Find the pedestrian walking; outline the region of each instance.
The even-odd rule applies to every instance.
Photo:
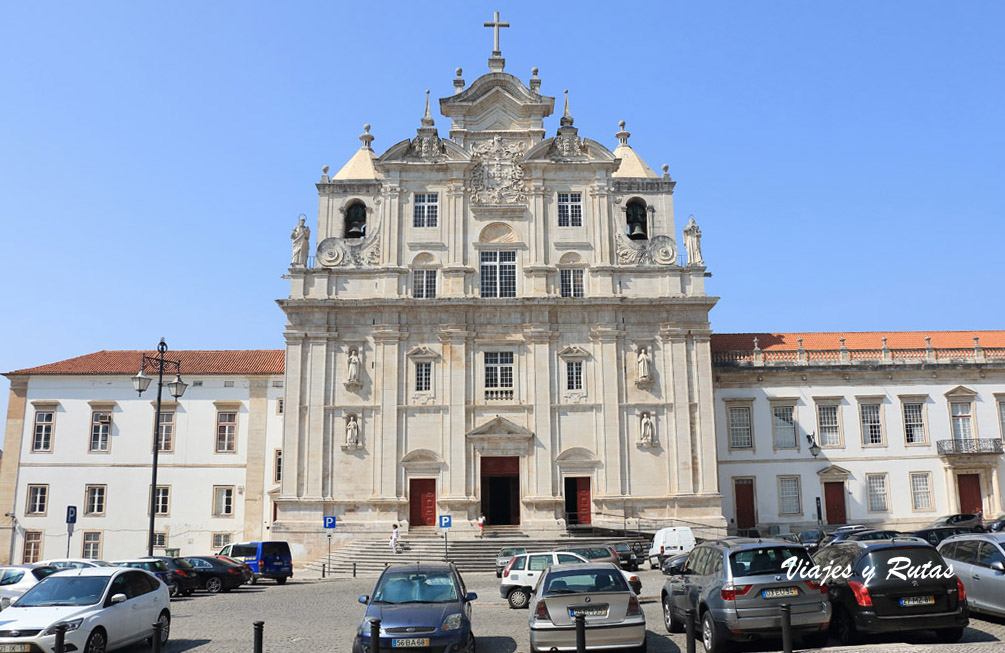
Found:
[[[486,519],[483,513],[481,512],[477,522],[479,529],[479,537],[482,538],[484,537],[484,528]]]
[[[390,547],[393,553],[399,553],[398,547],[399,531],[397,524],[393,524],[389,542]]]

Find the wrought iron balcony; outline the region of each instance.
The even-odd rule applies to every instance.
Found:
[[[943,455],[986,454],[1003,454],[1003,443],[1001,439],[993,438],[995,439],[960,439],[940,440],[937,442],[938,454]]]

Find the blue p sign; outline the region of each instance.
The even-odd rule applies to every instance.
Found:
[[[66,517],[66,524],[75,524],[77,516],[77,506],[67,506]]]
[[[336,526],[336,516],[323,516],[323,527],[327,529],[334,529]]]
[[[451,528],[451,515],[441,515],[439,517],[438,524],[440,528]]]

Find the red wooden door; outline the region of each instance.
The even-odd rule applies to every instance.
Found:
[[[736,527],[739,529],[748,529],[753,528],[756,524],[754,497],[754,483],[753,479],[734,479],[734,492],[736,503]]]
[[[828,482],[824,484],[825,486],[825,502],[827,523],[831,525],[839,525],[846,524],[846,518],[845,497],[844,482]]]
[[[960,513],[975,513],[982,510],[982,497],[980,487],[980,479],[979,474],[959,474],[957,478]]]
[[[578,523],[585,525],[591,524],[591,513],[590,478],[588,477],[577,478],[576,491],[576,501],[578,517]]]
[[[436,517],[435,502],[435,479],[410,479],[410,526],[434,526]]]

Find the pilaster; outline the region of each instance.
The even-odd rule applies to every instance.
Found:
[[[403,334],[397,327],[384,325],[376,328],[373,333],[375,364],[370,370],[378,384],[374,391],[379,401],[379,408],[375,426],[372,430],[374,434],[373,450],[375,455],[379,457],[378,477],[375,484],[379,497],[403,497],[406,489],[397,485],[398,462],[403,455],[400,429],[398,425],[399,385],[402,380],[399,370],[399,344]]]
[[[533,496],[552,496],[555,485],[553,460],[556,454],[555,430],[552,426],[552,415],[551,411],[552,397],[558,397],[557,384],[553,380],[560,371],[553,369],[551,344],[559,335],[546,328],[534,327],[525,331],[525,338],[528,344],[530,373],[527,378],[529,394],[533,402],[533,411],[531,419],[538,441],[533,459],[528,467],[528,485]]]
[[[3,464],[0,468],[0,505],[5,513],[16,513],[16,491],[23,437],[28,383],[28,377],[7,377],[11,380],[5,429],[4,452]],[[16,518],[6,517],[0,522],[0,562],[11,565],[13,554],[17,525]]]
[[[473,368],[474,362],[468,360],[471,356],[469,342],[474,334],[467,331],[464,325],[445,325],[440,329],[439,338],[443,348],[442,357],[445,368],[443,372],[445,403],[450,407],[443,422],[443,450],[447,452],[446,461],[447,466],[445,495],[453,497],[473,496],[475,478],[467,455],[466,428],[467,385],[468,371]]]
[[[623,367],[619,358],[619,342],[621,333],[617,328],[609,326],[597,326],[590,333],[591,339],[597,343],[600,354],[598,362],[601,372],[601,386],[598,391],[602,405],[602,430],[597,435],[597,450],[603,458],[604,464],[602,470],[603,483],[596,493],[608,496],[624,494],[625,490],[623,482],[623,454],[624,444],[630,436],[624,433],[620,402],[621,390],[619,381]]]
[[[696,488],[693,466],[692,429],[691,431],[688,373],[688,359],[687,342],[685,336],[663,332],[665,345],[670,348],[671,366],[671,376],[675,403],[673,414],[674,418],[676,465],[673,481],[675,487],[670,491],[674,494],[693,494]]]
[[[264,499],[264,488],[267,462],[271,460],[265,448],[268,407],[267,391],[269,379],[250,378],[250,385],[247,452],[245,464],[245,478],[244,537],[249,540],[261,540],[263,535]]]
[[[306,403],[303,394],[303,348],[304,334],[300,332],[289,332],[285,333],[286,345],[284,392],[284,426],[283,435],[284,471],[281,483],[280,496],[285,499],[293,499],[304,495],[306,466],[305,430],[303,421],[306,410]]]
[[[325,416],[325,381],[327,373],[326,356],[327,334],[321,333],[311,333],[308,337],[308,357],[307,370],[308,376],[306,383],[309,400],[307,411],[307,431],[306,444],[307,460],[304,466],[306,477],[304,493],[307,499],[320,500],[322,496],[322,484],[326,433]]]

